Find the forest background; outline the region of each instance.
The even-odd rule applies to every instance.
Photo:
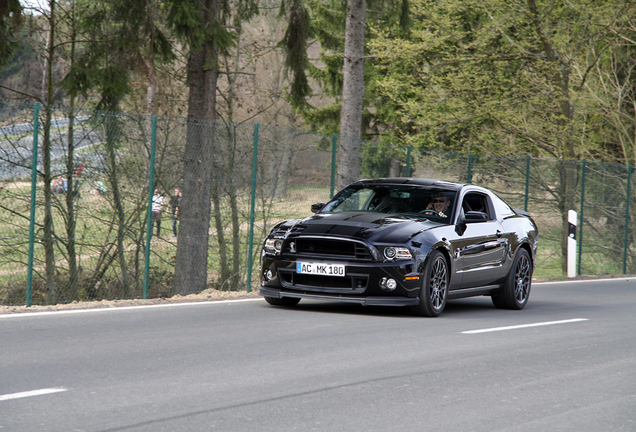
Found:
[[[402,175],[404,169],[386,151],[363,154],[354,142],[369,140],[410,148],[508,156],[548,157],[560,160],[586,160],[632,165],[636,162],[635,7],[632,1],[484,0],[343,1],[339,0],[241,1],[143,0],[123,1],[53,0],[22,4],[17,0],[1,0],[0,11],[0,97],[82,109],[217,121],[239,125],[250,122],[339,135],[342,142],[337,163],[352,169],[338,177],[338,187],[363,174]],[[199,292],[207,286],[208,233],[210,225],[210,201],[214,201],[214,185],[197,179],[212,179],[214,139],[191,129],[186,143],[182,188],[187,190],[185,207],[193,212],[183,215],[182,226],[192,244],[179,240],[175,281],[176,293]],[[357,43],[364,56],[356,61],[363,69],[359,135],[342,132],[346,73],[347,41]],[[563,164],[555,190],[563,224],[567,224],[567,210],[573,208],[578,175],[572,164]],[[353,9],[364,25],[363,33],[348,33],[346,22]],[[45,209],[43,228],[45,242],[53,238],[51,209]],[[45,135],[43,180],[46,193],[53,177],[47,168]],[[55,280],[54,257],[47,254],[47,284]],[[560,243],[564,254],[568,234],[565,230]],[[73,158],[68,161],[68,177],[72,182]],[[13,121],[3,113],[2,126]],[[73,202],[67,202],[67,214],[72,215]]]

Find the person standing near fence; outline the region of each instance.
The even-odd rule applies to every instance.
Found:
[[[167,216],[171,208],[172,211],[172,223],[173,237],[177,237],[177,229],[179,212],[179,208],[182,196],[181,192],[179,188],[175,188],[174,192],[174,196],[170,199],[169,206],[166,210],[166,214]]]
[[[106,186],[105,186],[103,182],[94,180],[96,181],[93,181],[94,188],[90,193],[94,195],[98,194],[101,196],[105,196],[107,192]]]
[[[157,237],[160,238],[161,214],[162,209],[164,201],[164,197],[160,193],[159,189],[155,189],[154,194],[152,198],[152,226],[156,224],[157,230]],[[151,235],[152,233],[152,227],[151,228]]]

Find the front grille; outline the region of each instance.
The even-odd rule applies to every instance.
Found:
[[[297,290],[341,294],[360,294],[365,292],[368,284],[368,275],[351,275],[344,277],[336,277],[313,275],[299,274],[286,269],[279,269],[279,274],[281,285],[286,288]]]
[[[358,259],[367,260],[371,260],[372,258],[370,253],[366,246],[362,245],[363,244],[356,243],[356,248],[355,252],[357,260]]]
[[[358,242],[336,239],[305,238],[299,237],[288,240],[284,247],[285,252],[290,253],[295,253],[297,256],[306,257],[348,259],[367,261],[372,261],[372,256],[367,247],[363,244]]]

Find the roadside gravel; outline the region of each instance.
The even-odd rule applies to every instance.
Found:
[[[79,302],[76,301],[68,304],[47,305],[45,306],[35,305],[30,307],[22,306],[0,306],[0,314],[32,313],[36,312],[68,310],[75,309],[86,309],[109,308],[177,303],[199,302],[229,300],[253,298],[258,298],[258,291],[253,291],[249,293],[245,291],[221,291],[214,289],[207,289],[200,293],[182,296],[176,295],[169,298],[139,299],[117,300],[110,300]]]

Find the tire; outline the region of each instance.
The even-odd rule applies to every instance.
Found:
[[[520,248],[515,257],[509,273],[506,278],[501,290],[497,293],[491,296],[492,301],[496,308],[505,309],[520,310],[524,308],[527,303],[530,294],[533,269],[531,257],[525,248]]]
[[[420,303],[416,306],[411,306],[411,311],[414,315],[429,317],[436,317],[440,315],[444,309],[447,301],[449,281],[450,277],[448,264],[443,254],[439,250],[434,250],[429,258],[423,276],[423,280],[419,295]]]
[[[271,304],[269,305],[280,306],[291,307],[295,306],[299,303],[300,299],[298,298],[283,297],[283,298],[264,297],[267,303]]]

